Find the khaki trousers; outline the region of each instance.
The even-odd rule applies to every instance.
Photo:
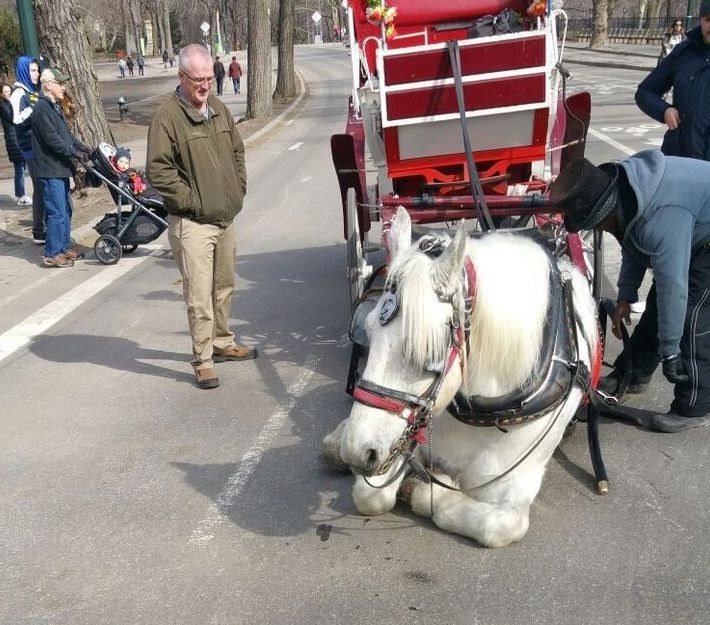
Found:
[[[187,308],[193,351],[192,365],[196,370],[212,366],[213,349],[225,350],[234,344],[234,335],[229,329],[231,301],[235,286],[236,237],[233,223],[226,228],[215,225],[198,223],[189,219],[169,215],[168,238],[183,280],[183,295]]]

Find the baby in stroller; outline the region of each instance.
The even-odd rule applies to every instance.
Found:
[[[91,154],[89,162],[85,163],[87,171],[87,183],[97,187],[106,184],[116,205],[116,212],[107,214],[94,228],[101,234],[94,247],[94,252],[98,260],[105,264],[117,263],[123,253],[131,253],[141,244],[151,242],[161,235],[167,226],[166,217],[162,197],[147,182],[143,174],[131,166],[131,157],[130,150],[126,148],[116,148],[110,144],[102,142]],[[124,206],[130,206],[130,210],[122,210]]]

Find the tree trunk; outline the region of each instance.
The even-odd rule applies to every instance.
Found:
[[[131,15],[136,41],[136,48],[132,51],[135,53],[142,52],[141,41],[143,37],[143,19],[140,4],[140,0],[131,0],[130,3]]]
[[[247,82],[248,93],[245,119],[260,118],[268,117],[272,110],[272,97],[271,54],[269,4],[268,0],[248,0],[248,29]]]
[[[135,31],[133,27],[133,22],[130,8],[126,2],[121,2],[121,11],[124,36],[125,52],[130,56],[136,48]]]
[[[70,78],[69,86],[73,100],[76,104],[75,130],[87,146],[95,146],[102,141],[114,141],[103,110],[97,87],[97,78],[90,63],[91,53],[82,14],[79,6],[72,0],[34,0],[34,12],[40,49],[50,66],[61,68]]]
[[[273,96],[274,100],[290,99],[296,96],[297,92],[294,65],[294,52],[293,41],[295,21],[295,0],[280,0],[278,24],[278,67],[276,87]]]
[[[173,52],[173,46],[170,23],[170,11],[168,2],[164,0],[163,5],[162,19],[163,23],[163,31],[164,37],[163,41],[164,49],[168,51],[168,55],[172,56]]]
[[[608,0],[595,0],[593,4],[593,14],[594,26],[589,48],[607,47],[608,43]]]

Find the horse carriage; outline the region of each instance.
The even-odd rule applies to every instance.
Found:
[[[562,58],[567,20],[565,13],[542,0],[403,0],[395,6],[380,0],[347,0],[352,86],[345,132],[331,137],[331,149],[342,198],[353,348],[347,387],[355,402],[349,417],[323,441],[327,456],[356,473],[353,495],[357,509],[366,515],[387,512],[399,495],[439,526],[495,547],[520,539],[527,530],[530,505],[539,491],[545,466],[572,419],[588,406],[588,431],[597,488],[603,494],[608,487],[598,444],[596,387],[604,349],[599,314],[602,245],[600,235],[568,233],[550,194],[550,183],[565,165],[583,156],[592,103],[588,92],[567,96]]]

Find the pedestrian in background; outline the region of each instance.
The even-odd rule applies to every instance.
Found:
[[[665,155],[710,160],[710,65],[707,60],[710,54],[710,0],[701,0],[699,9],[700,25],[690,30],[667,57],[639,84],[635,97],[636,103],[644,113],[667,126],[661,149]],[[656,275],[646,298],[644,310],[630,338],[632,357],[632,368],[628,394],[641,393],[646,389],[659,363],[657,279]],[[614,395],[619,385],[622,364],[626,356],[623,351],[616,359],[612,372],[600,380],[599,389]],[[672,88],[673,92],[672,103],[667,102],[663,97]],[[680,23],[680,28],[674,27],[676,33],[682,33],[682,23],[677,20],[675,24]]]
[[[236,56],[233,56],[230,64],[228,70],[228,74],[232,81],[234,92],[234,94],[240,94],[240,80],[243,72],[241,66],[238,62]]]
[[[17,205],[24,206],[32,205],[32,200],[25,193],[25,184],[24,184],[26,164],[17,140],[17,136],[15,127],[13,123],[13,116],[12,107],[10,100],[12,90],[9,85],[4,84],[2,87],[2,97],[0,100],[0,118],[2,125],[8,158],[14,167],[14,191]]]
[[[118,62],[117,63],[118,67],[119,77],[123,79],[125,76],[127,68],[127,64],[125,60],[123,58],[119,58]]]
[[[167,68],[168,60],[169,56],[168,55],[167,49],[166,49],[163,51],[162,58],[164,64],[164,68]]]
[[[223,64],[221,61],[219,55],[215,59],[213,66],[213,72],[215,77],[217,89],[217,95],[223,95],[223,85],[225,74],[225,69]]]
[[[163,197],[169,217],[169,241],[183,280],[183,294],[187,307],[193,354],[192,364],[198,388],[211,389],[220,385],[213,364],[224,360],[239,361],[257,358],[256,349],[237,344],[229,326],[232,297],[235,285],[235,267],[236,245],[234,219],[242,208],[246,187],[246,173],[243,144],[232,115],[220,99],[210,94],[210,85],[214,81],[212,56],[200,44],[190,44],[181,50],[179,60],[179,86],[158,109],[150,124],[147,147],[146,171],[153,186]]]
[[[42,91],[32,117],[32,143],[36,158],[36,177],[42,189],[46,215],[46,235],[44,265],[49,267],[64,268],[74,266],[74,261],[83,258],[83,253],[72,247],[70,238],[72,210],[69,180],[76,172],[74,160],[82,154],[88,155],[90,151],[83,143],[72,134],[59,104],[65,95],[65,84],[68,78],[56,69],[45,69],[42,73],[40,79]]]
[[[131,56],[128,56],[127,60],[126,61],[126,66],[128,70],[129,74],[129,77],[134,77],[134,71],[135,65],[133,60]]]
[[[139,76],[144,76],[144,69],[145,61],[144,56],[140,53],[138,53],[136,60],[138,67],[138,72]]]
[[[33,185],[32,208],[32,229],[33,241],[39,245],[45,242],[45,218],[41,187],[37,184],[35,170],[35,163],[32,145],[31,116],[39,97],[39,62],[34,58],[27,56],[20,56],[17,61],[15,71],[16,79],[10,99],[17,140],[28,169]]]
[[[678,19],[677,18],[665,34],[665,40],[662,45],[661,59],[662,59],[669,55],[676,46],[683,41],[686,37],[682,20]]]

